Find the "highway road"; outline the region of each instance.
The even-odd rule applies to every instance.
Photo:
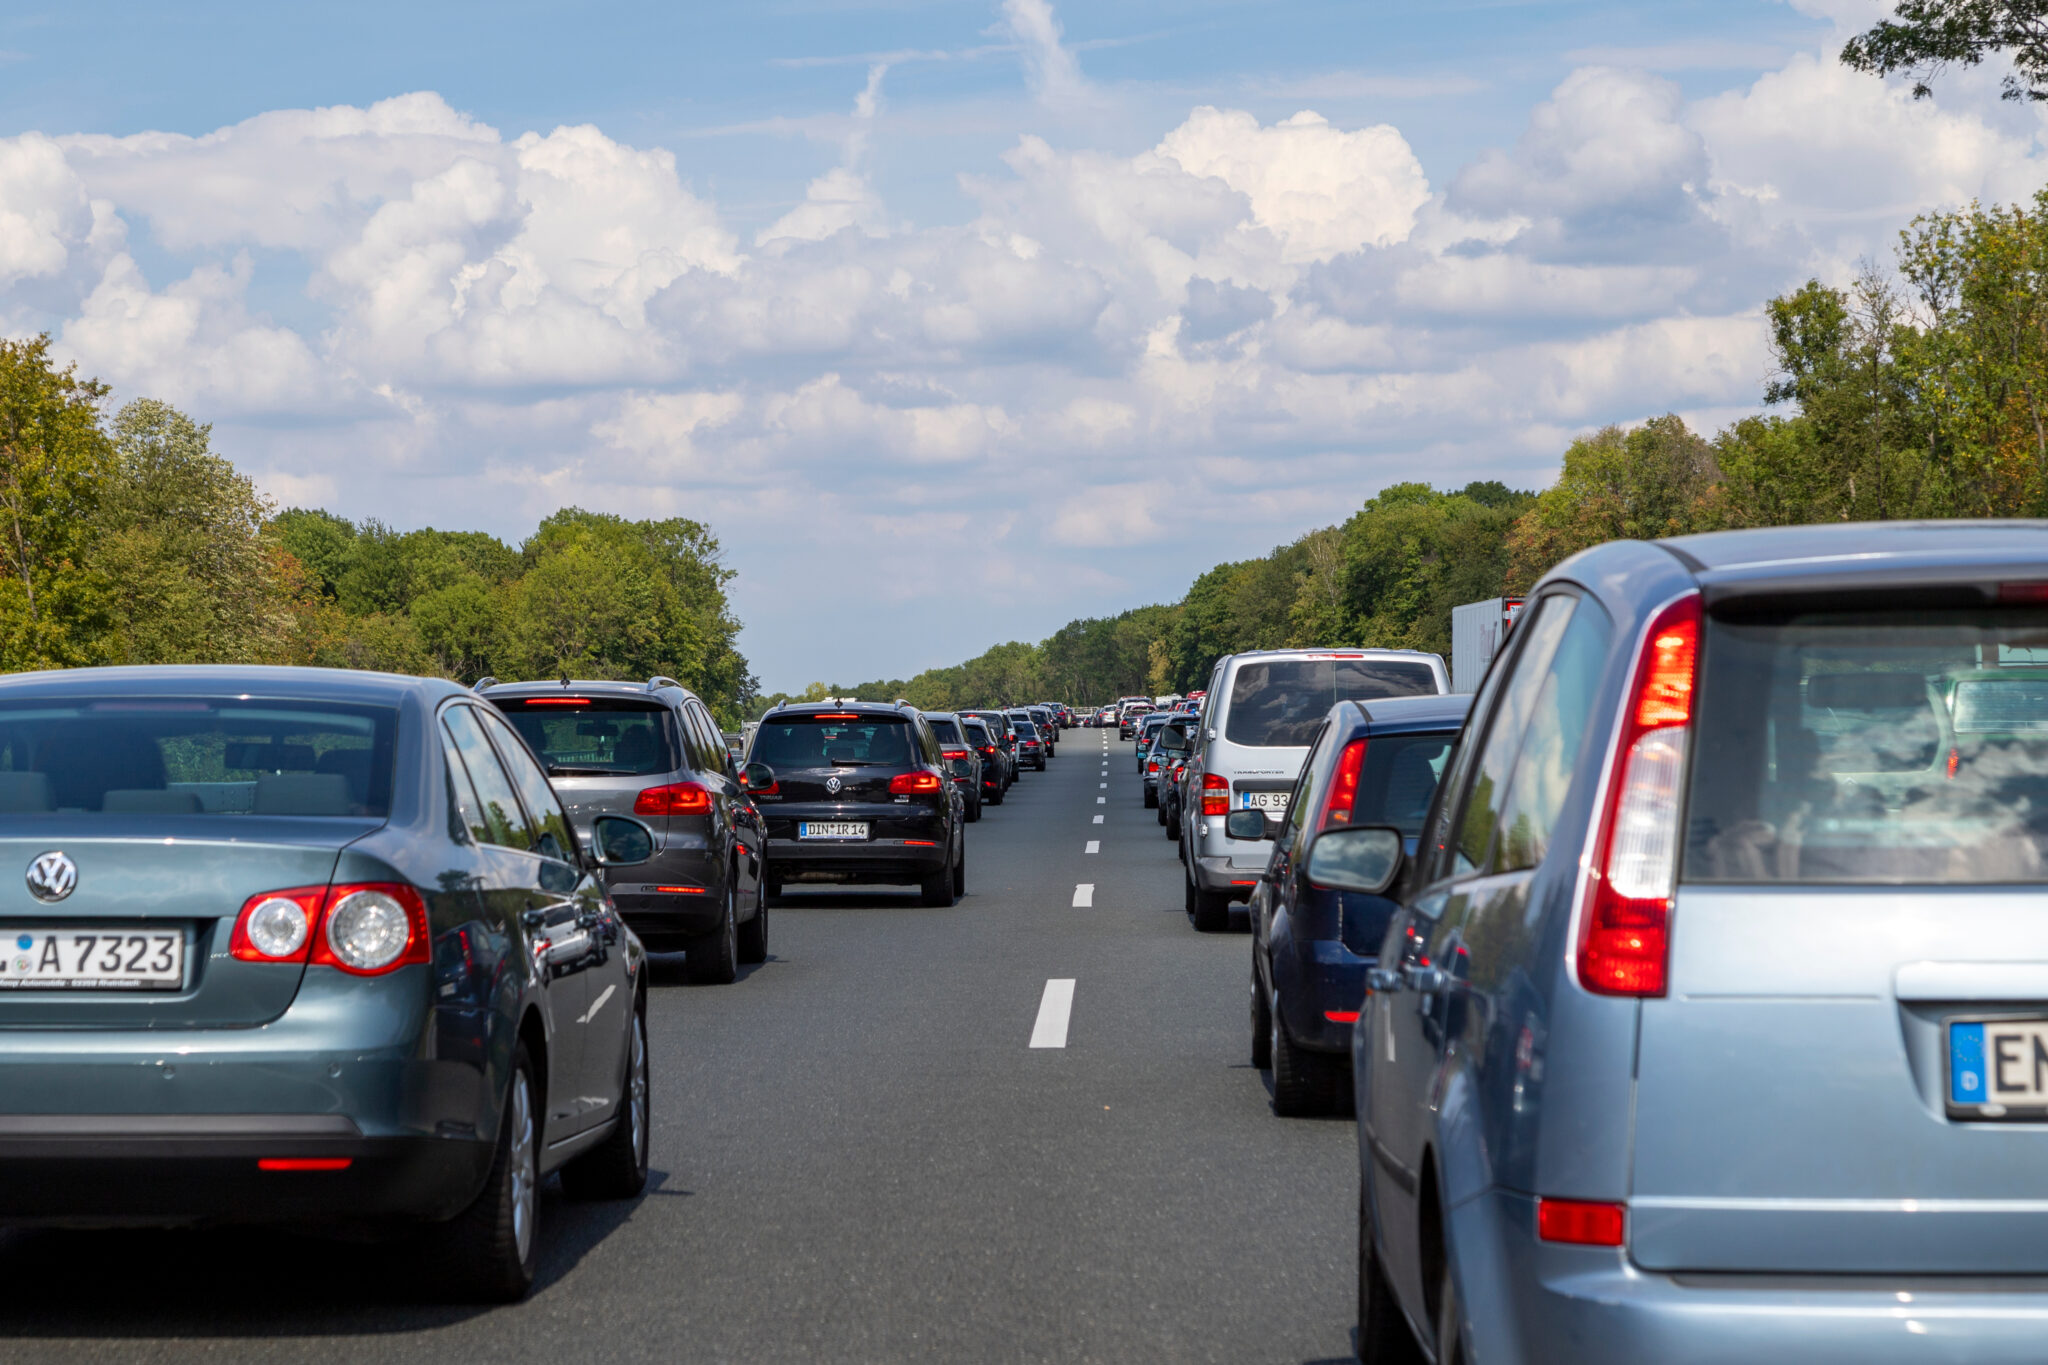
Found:
[[[969,831],[968,896],[953,909],[922,909],[913,890],[832,889],[792,894],[772,911],[769,960],[729,987],[656,984],[651,1001],[655,1124],[651,1189],[632,1204],[576,1204],[547,1192],[541,1284],[525,1304],[488,1309],[437,1304],[406,1257],[392,1248],[254,1231],[0,1232],[0,1353],[7,1361],[365,1361],[1349,1361],[1356,1175],[1351,1121],[1277,1120],[1247,1052],[1245,935],[1196,935],[1184,917],[1175,851],[1140,800],[1130,747],[1106,731],[1072,730],[1045,774],[1029,773]]]

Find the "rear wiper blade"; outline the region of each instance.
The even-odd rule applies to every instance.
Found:
[[[618,775],[614,768],[566,765],[551,765],[547,770],[549,776],[614,775]]]

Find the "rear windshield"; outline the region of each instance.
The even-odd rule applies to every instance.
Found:
[[[805,768],[832,766],[908,766],[911,761],[911,737],[908,722],[896,717],[861,717],[855,720],[819,717],[801,717],[762,723],[752,749],[752,760],[774,767]]]
[[[977,747],[990,747],[993,742],[986,726],[979,722],[970,720],[964,723],[968,743]]]
[[[958,746],[964,742],[957,724],[951,719],[929,719],[929,723],[937,739],[943,744]]]
[[[123,697],[0,705],[0,813],[17,814],[58,811],[118,815],[215,814],[385,818],[389,813],[396,714],[394,708],[322,702]]]
[[[1366,700],[1437,694],[1436,676],[1428,664],[1418,661],[1359,659],[1284,659],[1240,664],[1226,706],[1225,739],[1240,746],[1301,747],[1308,745],[1332,705],[1341,700]]]
[[[1352,824],[1394,826],[1409,838],[1419,836],[1429,806],[1457,738],[1456,733],[1379,736],[1370,738],[1353,808]]]
[[[1016,734],[1021,738],[1032,739],[1037,738],[1037,728],[1033,723],[1027,720],[1013,720],[1012,724]]]
[[[1768,623],[1709,621],[1704,646],[1685,847],[1685,880],[1754,883],[1983,883],[2048,881],[2048,611],[1805,615]]]
[[[549,776],[651,775],[676,771],[684,766],[678,756],[672,713],[664,705],[621,698],[548,697],[491,699],[546,765]]]

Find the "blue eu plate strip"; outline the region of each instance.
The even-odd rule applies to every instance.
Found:
[[[1949,1027],[1950,1076],[1951,1102],[1960,1105],[1982,1105],[1987,1099],[1984,1071],[1984,1025],[1980,1023],[1952,1023]]]

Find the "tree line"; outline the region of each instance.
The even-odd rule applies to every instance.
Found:
[[[1572,442],[1555,483],[1536,493],[1485,481],[1449,491],[1407,482],[1379,492],[1342,523],[1313,531],[1263,557],[1219,565],[1196,578],[1180,601],[1071,622],[1040,643],[1006,642],[960,665],[850,686],[814,684],[814,694],[906,699],[933,710],[1052,698],[1090,705],[1125,694],[1184,692],[1203,685],[1217,656],[1242,650],[1303,645],[1401,646],[1448,654],[1453,605],[1526,591],[1547,569],[1580,550],[1613,538],[1650,538],[1741,527],[1910,518],[2048,517],[2048,189],[2030,203],[1923,215],[1901,234],[1895,273],[1867,268],[1844,289],[1810,281],[1766,306],[1775,374],[1762,393],[1764,410],[1707,438],[1671,414],[1630,429],[1609,427]]]
[[[161,401],[140,398],[106,415],[107,387],[51,362],[48,337],[0,342],[0,671],[112,664],[214,663],[319,665],[445,676],[467,683],[483,677],[675,677],[698,692],[731,725],[752,709],[757,687],[735,642],[740,626],[729,605],[719,542],[703,524],[683,518],[636,521],[570,507],[554,513],[516,548],[484,533],[426,529],[406,532],[313,509],[278,510],[211,445],[211,429]]]

